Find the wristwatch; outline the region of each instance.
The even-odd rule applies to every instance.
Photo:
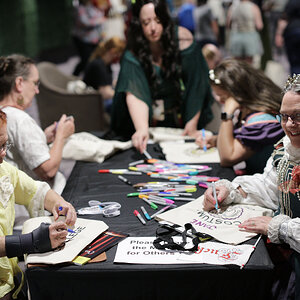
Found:
[[[221,120],[231,120],[235,117],[234,116],[233,114],[227,114],[226,112],[222,112],[221,115]]]

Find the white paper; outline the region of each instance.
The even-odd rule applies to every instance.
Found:
[[[180,254],[180,251],[165,250],[161,250],[157,249],[153,246],[153,242],[155,239],[155,237],[128,237],[120,242],[117,249],[114,261],[116,263],[142,264],[185,264],[190,262],[179,261],[178,258]],[[178,237],[178,241],[181,239]]]
[[[114,261],[116,263],[141,264],[188,264],[203,263],[219,265],[224,265],[233,264],[243,266],[246,264],[255,248],[251,245],[240,245],[236,246],[215,242],[210,242],[200,243],[196,252],[184,252],[168,250],[159,250],[154,247],[153,244],[155,237],[128,237],[119,243],[118,246]],[[183,240],[180,236],[173,237],[174,241],[178,243]]]
[[[218,265],[223,265],[234,264],[242,267],[246,264],[255,248],[251,245],[236,245],[236,246],[214,242],[206,242],[199,245],[198,249],[195,253],[189,254],[184,253],[179,255],[178,259],[186,262],[201,263],[213,264]]]
[[[193,137],[185,135],[183,135],[184,129],[179,128],[161,127],[150,127],[149,130],[150,136],[152,137],[153,141],[159,143],[159,142],[168,141],[182,141],[190,139],[194,139]],[[208,136],[212,135],[212,132],[210,131],[205,130],[205,135]],[[198,133],[201,134],[201,132]]]
[[[239,204],[233,204],[226,207],[222,207],[220,212],[216,214],[216,210],[208,212],[203,210],[203,204],[204,196],[202,196],[197,199],[181,206],[158,215],[154,218],[172,223],[183,226],[187,223],[191,223],[194,227],[196,231],[208,234],[212,236],[219,241],[230,244],[239,244],[255,236],[257,234],[239,230],[238,225],[249,218],[266,215],[271,217],[274,213],[269,209],[263,208],[258,206]]]
[[[161,148],[166,157],[166,160],[175,163],[220,163],[220,159],[219,154],[217,148],[211,148],[206,151],[199,148],[199,146],[194,143],[170,142],[161,142],[160,145]]]
[[[66,262],[71,262],[77,255],[82,250],[98,236],[103,232],[109,228],[103,221],[92,220],[77,218],[75,225],[71,228],[76,233],[68,233],[65,246],[62,250],[43,253],[30,254],[25,257],[25,263],[28,264],[35,263],[52,264],[56,264]],[[30,232],[39,226],[42,222],[49,223],[54,223],[54,218],[49,216],[47,217],[42,217],[32,218],[26,221],[23,226],[23,233],[27,233]],[[64,221],[66,217],[61,217],[58,219]]]

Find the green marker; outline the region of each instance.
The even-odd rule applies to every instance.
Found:
[[[192,180],[186,180],[186,183],[188,184],[195,185],[193,184],[198,184],[198,181]]]
[[[141,199],[147,203],[148,204],[149,204],[152,209],[156,210],[158,207],[157,205],[146,198],[145,197],[141,197]]]
[[[197,188],[193,188],[189,189],[186,189],[186,192],[193,193],[191,192],[196,192],[197,190]]]
[[[136,192],[135,193],[131,193],[127,194],[127,197],[134,197],[139,196],[140,193]]]

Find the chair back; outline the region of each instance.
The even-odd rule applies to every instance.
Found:
[[[96,91],[91,93],[77,94],[72,93],[67,90],[67,85],[69,81],[78,80],[81,78],[65,74],[59,70],[55,64],[48,62],[42,62],[37,65],[39,71],[40,81],[39,94],[36,95],[41,126],[43,129],[50,125],[55,121],[59,120],[62,114],[71,115],[75,118],[75,132],[90,131],[104,131],[108,129],[109,125],[109,116],[104,112],[103,100],[100,94]]]

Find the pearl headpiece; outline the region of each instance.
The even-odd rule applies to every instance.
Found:
[[[218,79],[216,77],[213,69],[212,69],[210,70],[209,71],[209,77],[211,81],[212,81],[217,85],[221,84],[221,81]]]

